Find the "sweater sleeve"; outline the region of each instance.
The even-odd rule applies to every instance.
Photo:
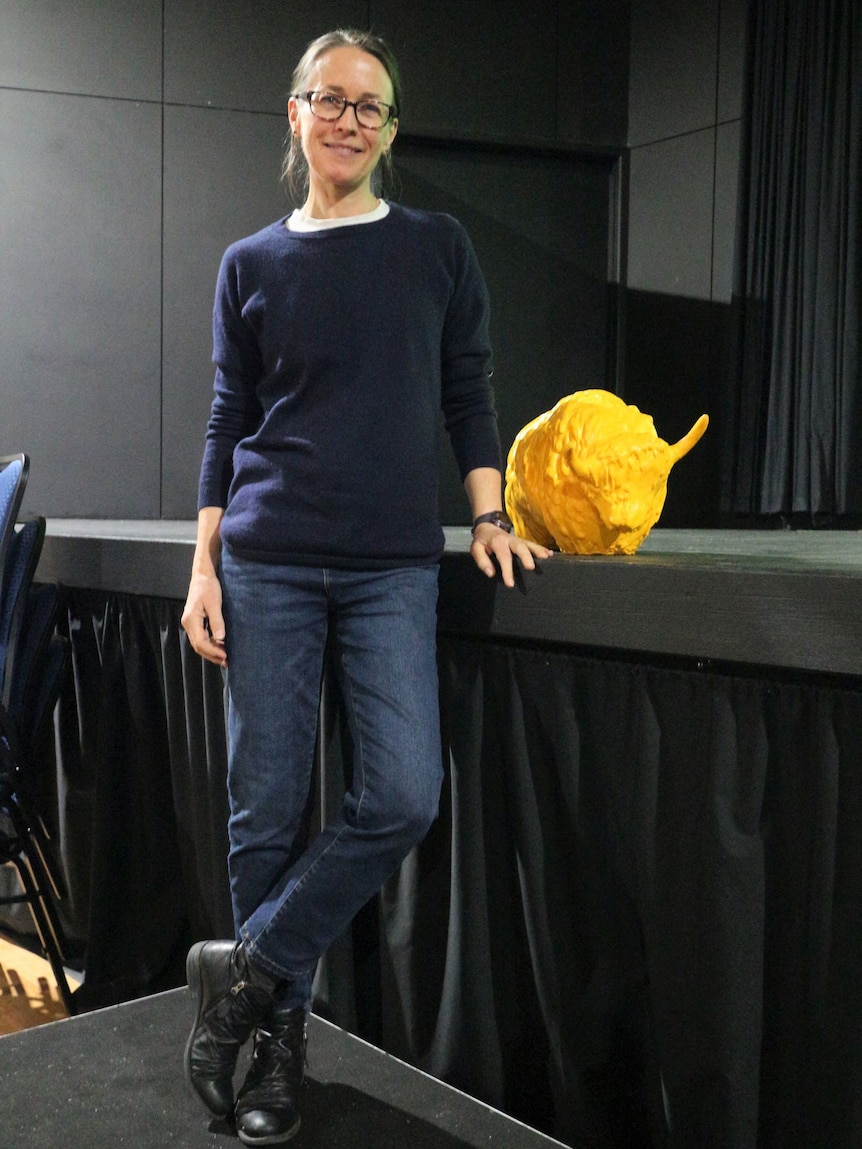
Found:
[[[233,454],[237,443],[259,425],[262,413],[256,392],[256,385],[262,373],[262,360],[256,336],[244,318],[241,297],[241,266],[236,247],[231,247],[222,259],[217,282],[213,312],[213,361],[215,366],[214,395],[207,430],[198,493],[198,507],[227,505],[228,493],[233,474]]]
[[[492,356],[489,333],[490,307],[488,291],[471,242],[460,224],[456,224],[454,257],[455,267],[453,290],[446,316],[442,342],[442,403],[445,426],[450,438],[462,481],[468,472],[478,467],[501,468],[501,454],[491,378]]]

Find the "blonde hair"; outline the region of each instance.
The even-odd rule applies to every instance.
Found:
[[[382,64],[388,75],[393,89],[394,116],[398,116],[401,106],[401,83],[399,69],[393,53],[382,38],[372,33],[353,29],[337,29],[319,36],[309,44],[293,72],[291,83],[291,95],[305,91],[314,67],[319,58],[330,50],[341,47],[354,47],[370,54]],[[308,166],[299,139],[290,130],[285,139],[281,177],[296,202],[301,204],[308,194],[309,182]],[[391,191],[395,183],[391,154],[388,150],[380,159],[382,194]]]

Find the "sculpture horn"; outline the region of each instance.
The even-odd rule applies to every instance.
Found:
[[[680,439],[677,443],[670,446],[669,450],[673,465],[693,448],[703,435],[708,425],[709,420],[708,415],[702,414],[687,434]]]

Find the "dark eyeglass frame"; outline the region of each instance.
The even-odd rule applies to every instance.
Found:
[[[304,100],[308,104],[313,116],[327,122],[334,123],[341,119],[348,107],[352,107],[358,124],[367,130],[380,131],[397,116],[397,106],[375,99],[361,99],[357,101],[350,101],[337,93],[326,90],[311,90],[303,93],[294,93],[292,98]],[[380,125],[369,125],[362,122],[359,112],[359,107],[366,104],[372,104],[388,111],[388,117]],[[341,110],[334,118],[321,115],[315,109],[314,96],[326,96],[341,103]]]

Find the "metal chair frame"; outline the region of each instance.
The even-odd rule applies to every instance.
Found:
[[[34,578],[45,533],[45,519],[38,515],[16,523],[30,467],[24,454],[0,457],[0,864],[11,863],[17,871],[23,893],[0,897],[0,904],[27,903],[43,954],[51,966],[63,1002],[70,1014],[76,1013],[76,1001],[65,971],[67,945],[55,903],[65,895],[52,855],[50,836],[38,808],[34,753],[39,735],[52,714],[68,659],[66,643],[55,633],[57,587],[34,587]]]

